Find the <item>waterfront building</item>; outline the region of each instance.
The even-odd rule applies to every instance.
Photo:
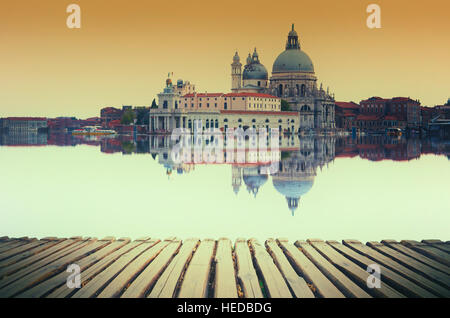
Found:
[[[2,118],[0,122],[0,131],[5,133],[28,132],[32,132],[36,133],[40,131],[44,131],[47,127],[47,118],[37,117],[9,117],[7,118]]]
[[[360,106],[353,102],[341,102],[335,101],[335,116],[336,128],[346,129],[347,130],[351,129],[356,118],[360,112]]]
[[[169,133],[178,128],[194,129],[194,121],[201,121],[203,130],[213,128],[224,130],[228,128],[241,128],[246,129],[250,127],[255,128],[273,128],[285,133],[298,132],[300,118],[297,112],[282,112],[280,98],[268,94],[251,92],[219,93],[189,93],[184,95],[178,94],[170,78],[166,82],[166,86],[162,92],[158,94],[158,108],[150,109],[149,122],[149,131],[153,133]]]
[[[194,85],[179,79],[174,86],[169,74],[164,90],[158,96],[158,108],[150,110],[149,131],[155,133],[169,133],[176,128],[192,128],[192,124],[195,119],[201,119],[203,129],[214,128],[225,129],[229,127],[255,127],[276,128],[283,132],[299,134],[303,131],[335,129],[335,115],[334,98],[329,90],[325,91],[322,85],[317,89],[317,79],[311,59],[301,48],[297,33],[292,25],[284,51],[278,57],[273,64],[271,78],[262,62],[256,49],[247,57],[246,64],[242,65],[238,52],[234,54],[231,66],[231,93],[196,93]],[[281,98],[289,103],[290,111],[281,112]]]

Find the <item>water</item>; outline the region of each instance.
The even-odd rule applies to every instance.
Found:
[[[137,238],[143,236],[163,238],[174,236],[185,238],[255,237],[263,241],[270,237],[284,237],[290,240],[317,238],[329,240],[356,239],[363,241],[390,239],[408,239],[419,240],[430,238],[449,240],[450,202],[449,190],[450,180],[450,141],[395,138],[382,136],[350,138],[324,137],[282,138],[280,146],[279,161],[273,166],[278,170],[270,175],[264,172],[271,163],[221,164],[179,164],[172,162],[171,151],[173,146],[167,138],[139,136],[136,140],[129,136],[113,138],[74,138],[70,134],[20,138],[2,136],[0,150],[0,209],[1,213],[0,236],[21,237],[69,236],[103,237],[108,236]],[[246,150],[246,159],[250,162],[251,151]]]

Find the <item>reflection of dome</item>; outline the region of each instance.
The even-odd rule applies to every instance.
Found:
[[[299,49],[288,49],[281,53],[274,62],[272,71],[273,73],[282,72],[314,72],[313,64],[311,60],[308,55]]]
[[[277,191],[284,196],[285,196],[288,204],[288,206],[294,216],[294,212],[298,207],[298,202],[301,196],[309,192],[313,185],[313,180],[283,180],[277,179],[273,176],[272,181],[274,186]]]
[[[255,197],[258,192],[259,188],[266,183],[268,179],[267,175],[260,174],[259,168],[245,168],[243,172],[243,180],[246,185],[249,192],[253,193]]]
[[[275,188],[278,192],[286,197],[293,198],[297,198],[307,193],[311,189],[313,185],[313,181],[311,180],[299,181],[293,181],[281,180],[273,179],[273,184]]]
[[[258,63],[254,63],[245,67],[244,71],[243,72],[243,79],[245,80],[250,79],[254,79],[267,80],[268,78],[268,73],[266,69],[262,64]]]

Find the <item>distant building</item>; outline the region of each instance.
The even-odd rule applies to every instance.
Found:
[[[335,117],[336,127],[339,128],[348,130],[352,128],[354,124],[355,118],[359,115],[360,111],[360,106],[353,102],[341,102],[335,101]]]
[[[0,131],[3,131],[4,133],[27,132],[35,132],[44,131],[47,127],[47,118],[37,117],[10,117],[6,118],[2,118],[0,122]]]

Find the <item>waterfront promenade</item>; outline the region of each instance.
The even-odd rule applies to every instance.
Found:
[[[386,240],[364,244],[355,240],[333,241],[311,240],[291,242],[281,239],[267,239],[264,245],[256,240],[236,239],[234,246],[229,239],[186,239],[168,238],[164,240],[147,237],[132,241],[126,238],[116,239],[110,237],[102,239],[74,237],[66,239],[56,238],[31,239],[27,238],[11,239],[3,236],[0,240],[0,297],[44,297],[57,298],[66,297],[79,298],[98,297],[201,298],[205,297],[242,298],[280,297],[285,298],[340,297],[450,297],[450,243],[437,240],[426,240],[422,242]],[[73,275],[66,270],[73,263],[80,268],[80,288],[69,288]],[[377,264],[380,271],[380,288],[369,288],[376,286],[376,282],[366,268]]]

